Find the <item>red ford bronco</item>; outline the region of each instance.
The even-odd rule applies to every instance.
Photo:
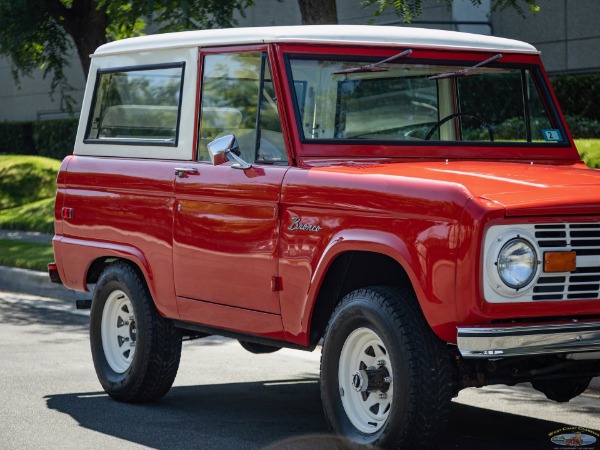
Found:
[[[360,26],[310,26],[197,31],[129,39],[100,46],[93,57],[74,152],[61,164],[56,198],[53,279],[81,292],[96,284],[91,307],[90,339],[96,372],[105,391],[120,402],[154,401],[169,391],[178,370],[182,340],[216,334],[237,338],[245,349],[259,354],[289,347],[311,351],[322,342],[321,391],[325,414],[332,429],[354,444],[384,447],[422,448],[433,445],[443,429],[452,397],[465,387],[529,382],[549,398],[563,403],[580,394],[600,371],[600,173],[582,164],[536,50],[526,43],[493,37],[411,28]]]

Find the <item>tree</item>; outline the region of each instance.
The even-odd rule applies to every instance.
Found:
[[[333,24],[338,23],[336,7],[336,0],[298,0],[303,24]],[[385,11],[392,7],[403,22],[409,23],[421,14],[422,10],[422,0],[361,0],[362,7],[376,7],[374,15],[379,16]],[[492,5],[492,11],[514,8],[521,16],[525,16],[525,12],[524,8],[528,8],[532,12],[539,11],[538,0],[493,0]],[[435,0],[439,3],[445,3],[449,9],[452,5],[452,0]],[[473,5],[480,6],[483,0],[470,0]]]
[[[89,56],[99,46],[111,40],[143,34],[146,24],[152,24],[156,32],[176,31],[228,26],[234,25],[233,15],[237,10],[243,15],[245,9],[254,4],[254,0],[17,0],[0,0],[0,54],[11,59],[15,81],[41,68],[44,77],[51,77],[51,92],[60,91],[64,109],[70,109],[74,100],[68,95],[70,87],[65,75],[65,68],[69,65],[67,57],[74,46],[79,57],[84,74],[87,78],[90,62]],[[336,0],[298,0],[303,24],[330,24],[338,22]],[[365,7],[376,7],[374,14],[379,15],[392,6],[402,20],[409,22],[420,14],[422,0],[347,0],[359,2]],[[536,0],[493,0],[492,10],[514,8],[523,16],[525,5],[532,10],[538,9]],[[453,0],[437,0],[450,6]],[[470,0],[476,6],[483,0]]]
[[[44,77],[50,76],[52,94],[59,90],[65,107],[69,109],[73,102],[68,93],[71,89],[65,75],[65,69],[68,65],[67,56],[74,45],[80,60],[84,74],[88,75],[90,63],[89,55],[99,46],[111,40],[142,34],[147,24],[151,23],[161,32],[234,25],[233,14],[237,10],[243,14],[244,9],[253,4],[253,0],[18,0],[0,0],[0,54],[9,57],[13,66],[13,75],[17,83],[21,77],[30,75],[36,70],[41,68]]]
[[[297,0],[300,8],[302,21],[302,25],[319,24],[337,24],[338,22],[336,0]]]

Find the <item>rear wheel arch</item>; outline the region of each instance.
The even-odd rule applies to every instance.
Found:
[[[118,261],[122,262],[130,266],[144,282],[147,288],[154,297],[154,292],[147,276],[147,270],[143,270],[140,263],[132,259],[110,256],[103,256],[95,259],[88,268],[85,277],[86,285],[97,283],[104,270],[112,264]]]

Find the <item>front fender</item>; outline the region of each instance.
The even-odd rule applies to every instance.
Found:
[[[454,292],[456,268],[456,255],[454,251],[448,252],[448,242],[453,242],[447,235],[455,233],[453,225],[429,222],[413,228],[408,234],[404,233],[410,240],[404,239],[401,232],[359,228],[340,230],[332,236],[312,268],[308,289],[301,297],[305,300],[299,305],[299,295],[294,299],[289,294],[289,289],[284,288],[281,299],[283,320],[290,339],[302,345],[308,343],[312,318],[320,290],[326,277],[334,262],[341,255],[348,252],[369,252],[384,255],[395,261],[405,272],[418,299],[426,319],[432,328],[440,337],[448,342],[456,341],[456,314]],[[301,317],[300,323],[293,321],[294,317]],[[441,236],[442,228],[446,236]]]

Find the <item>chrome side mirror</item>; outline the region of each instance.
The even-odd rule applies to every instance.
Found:
[[[252,165],[244,161],[239,155],[239,146],[237,140],[234,135],[227,135],[216,139],[208,144],[208,148],[212,163],[215,166],[223,164],[229,161],[236,161],[231,167],[244,170],[251,168]]]

